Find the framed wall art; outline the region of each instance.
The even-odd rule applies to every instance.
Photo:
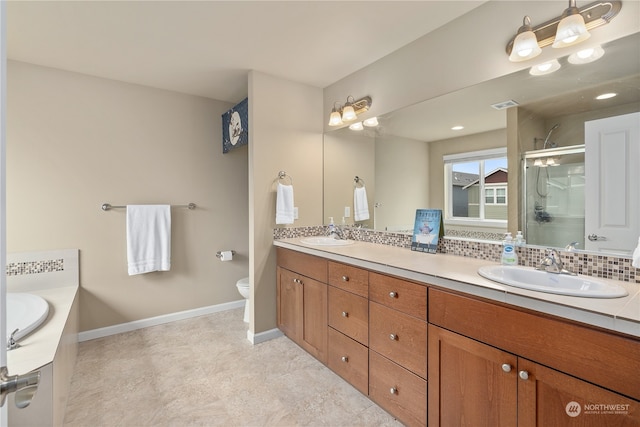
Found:
[[[245,99],[222,115],[223,150],[223,153],[227,153],[231,150],[248,144],[248,98]]]

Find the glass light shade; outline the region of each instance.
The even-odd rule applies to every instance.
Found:
[[[530,74],[535,76],[539,76],[549,74],[554,72],[561,68],[561,66],[557,59],[555,59],[550,61],[534,66],[530,69]]]
[[[351,124],[349,127],[349,129],[356,131],[360,131],[364,129],[363,124],[362,122],[358,122]]]
[[[347,122],[345,121],[350,121],[354,120],[358,117],[357,116],[354,109],[352,105],[348,104],[343,108],[343,110],[341,120]]]
[[[555,48],[560,48],[574,45],[588,39],[590,35],[585,25],[584,18],[577,12],[569,15],[562,19],[558,25],[555,38],[552,47]]]
[[[568,57],[568,62],[575,65],[590,63],[595,61],[601,58],[604,54],[604,49],[598,45],[594,47],[585,49],[579,51],[572,54]]]
[[[533,166],[540,167],[546,167],[546,165],[540,158],[536,158],[538,159],[535,159]]]
[[[363,125],[369,127],[373,127],[378,126],[379,122],[378,123],[377,117],[371,117],[373,118],[369,118],[363,121]]]
[[[328,125],[331,126],[337,126],[343,124],[340,113],[334,109],[331,113],[330,118]]]
[[[515,38],[509,60],[512,62],[519,62],[531,59],[537,56],[541,53],[541,49],[538,44],[536,36],[533,31],[530,30],[519,33]]]

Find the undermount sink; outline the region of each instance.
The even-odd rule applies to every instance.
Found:
[[[490,280],[500,283],[520,288],[547,293],[594,298],[616,298],[629,295],[624,287],[614,284],[607,283],[584,276],[576,275],[557,274],[539,270],[529,267],[494,265],[479,268],[478,274]]]
[[[333,237],[327,236],[316,236],[312,237],[306,237],[299,240],[305,244],[320,246],[343,246],[350,245],[356,242],[352,241],[354,240],[349,240],[337,239]]]

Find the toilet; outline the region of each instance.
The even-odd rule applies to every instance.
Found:
[[[245,323],[249,323],[249,308],[250,286],[249,277],[245,277],[237,281],[236,285],[240,294],[246,299],[245,306],[244,315],[243,319]]]

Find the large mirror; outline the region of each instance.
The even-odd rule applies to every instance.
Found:
[[[485,214],[507,200],[509,213],[480,221],[473,217],[447,219],[445,226],[448,235],[498,239],[506,230],[521,229],[532,238],[533,244],[564,247],[571,240],[580,242],[577,249],[585,248],[584,209],[573,209],[568,216],[553,215],[553,206],[538,206],[537,226],[551,224],[564,230],[566,224],[576,223],[577,237],[565,236],[562,241],[554,240],[558,232],[540,233],[532,224],[527,228],[527,209],[534,213],[534,206],[526,207],[525,171],[529,166],[521,163],[524,153],[537,150],[583,145],[585,138],[585,122],[640,111],[640,32],[603,45],[604,57],[588,64],[570,64],[567,58],[560,58],[561,68],[550,75],[534,76],[525,70],[398,110],[378,117],[378,126],[355,132],[347,127],[324,133],[324,222],[333,217],[337,224],[343,219],[347,223],[383,231],[410,232],[417,208],[443,209],[451,215],[455,189],[471,190],[481,178],[487,182],[483,199],[493,203],[482,210]],[[470,161],[475,168],[487,153],[499,157],[506,151],[509,161],[507,168],[488,165],[474,173],[455,168],[462,153],[475,153],[477,160]],[[353,217],[354,187],[363,185],[367,190],[369,219],[355,222]],[[545,185],[558,186],[557,171],[548,178],[544,170]],[[617,93],[616,97],[599,101],[594,97],[605,92]],[[500,109],[498,104],[514,100],[518,105]],[[566,168],[574,175],[580,172],[580,167]],[[454,166],[445,174],[447,158]],[[638,212],[628,211],[626,217],[638,217]],[[465,129],[451,130],[459,124]],[[574,198],[572,204],[585,202]],[[499,186],[492,190],[487,187],[491,185]],[[357,175],[361,183],[353,181]],[[614,250],[618,255],[626,251]],[[549,217],[541,216],[540,209]]]

